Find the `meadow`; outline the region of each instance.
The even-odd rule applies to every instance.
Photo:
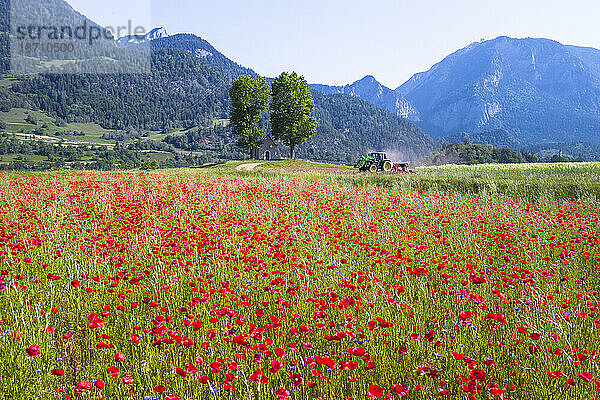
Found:
[[[0,175],[0,399],[381,399],[596,399],[600,394],[599,339],[600,207],[596,198],[597,164],[546,168],[508,167],[424,169],[413,175],[305,174],[228,170],[222,166],[197,170],[97,173],[85,172],[14,173]]]
[[[319,172],[310,172],[287,174],[281,170],[286,167],[329,167],[333,169],[350,168],[346,166],[312,163],[299,160],[291,160],[264,162],[252,171],[236,171],[234,167],[247,162],[228,162],[206,167],[213,174],[245,176],[270,177],[279,179],[283,176],[290,176],[316,182],[330,182],[334,184],[348,184],[356,186],[369,186],[386,187],[404,191],[449,192],[489,195],[493,196],[502,195],[525,198],[532,200],[557,198],[562,199],[579,199],[594,200],[600,198],[600,163],[594,162],[572,163],[491,164],[469,165],[451,165],[428,167],[418,167],[415,174],[356,173],[346,174]]]

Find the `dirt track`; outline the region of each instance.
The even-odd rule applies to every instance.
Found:
[[[249,171],[264,163],[260,163],[260,162],[258,163],[249,163],[240,165],[236,167],[237,172],[238,171],[243,171],[241,170]]]

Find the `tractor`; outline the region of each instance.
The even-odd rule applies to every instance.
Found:
[[[409,163],[394,163],[387,157],[386,153],[378,152],[374,152],[366,156],[362,156],[354,167],[357,168],[361,171],[368,171],[372,173],[375,173],[379,171],[390,172],[409,172]]]
[[[372,173],[379,171],[384,171],[388,172],[392,170],[393,166],[392,161],[388,159],[385,153],[371,153],[367,156],[362,156],[354,167],[357,168],[361,171],[368,171]]]

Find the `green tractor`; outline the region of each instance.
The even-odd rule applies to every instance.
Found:
[[[368,171],[374,173],[379,171],[383,171],[388,172],[392,171],[394,165],[391,160],[388,159],[385,153],[378,152],[374,152],[366,156],[362,156],[354,167],[357,168],[361,171]]]

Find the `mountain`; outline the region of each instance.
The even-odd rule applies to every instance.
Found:
[[[325,95],[314,89],[312,93],[315,104],[315,110],[314,115],[318,122],[317,133],[301,146],[298,152],[298,156],[332,162],[339,161],[354,164],[359,156],[374,151],[384,151],[395,161],[416,160],[431,153],[435,145],[433,139],[412,122],[389,111],[376,107],[369,102],[360,98],[341,94]]]
[[[153,29],[144,35],[132,35],[120,37],[116,41],[117,46],[126,46],[136,44],[140,44],[167,37],[169,36],[165,28],[161,27],[158,27]]]
[[[600,143],[600,50],[565,45],[549,39],[515,39],[507,37],[499,37],[493,40],[474,43],[450,55],[426,72],[416,74],[396,90],[397,94],[404,97],[418,110],[421,120],[419,124],[425,131],[437,137],[443,137],[462,132],[476,132],[499,129],[507,131],[523,144],[551,142],[582,142]]]
[[[312,84],[310,88],[325,94],[345,94],[363,99],[378,107],[392,112],[399,116],[410,119],[413,121],[419,121],[419,113],[409,102],[398,93],[380,84],[373,76],[369,75],[353,83],[343,86],[331,86],[319,84]]]
[[[174,35],[160,37],[150,42],[150,46],[153,50],[168,49],[183,51],[193,55],[216,68],[231,77],[236,77],[243,74],[249,74],[255,76],[255,72],[248,68],[244,67],[230,59],[216,49],[207,41],[193,34],[176,34]]]
[[[0,90],[0,106],[19,107],[19,99],[14,99],[14,95],[18,95],[21,102],[25,100],[31,108],[38,109],[68,122],[95,122],[107,129],[120,130],[130,128],[161,131],[209,124],[215,118],[226,118],[229,112],[230,104],[228,93],[231,77],[220,71],[189,53],[175,50],[164,49],[155,51],[151,54],[151,71],[147,74],[41,74],[30,77],[22,77],[14,82],[11,87],[11,93],[5,93]]]
[[[38,110],[58,123],[98,123],[103,129],[129,132],[162,131],[151,140],[158,143],[143,144],[148,148],[158,149],[168,145],[182,151],[193,151],[200,155],[218,154],[224,158],[228,156],[239,157],[242,153],[233,148],[235,139],[231,134],[231,128],[221,123],[217,126],[212,121],[228,119],[231,107],[228,91],[233,79],[242,74],[257,75],[254,71],[237,64],[200,37],[190,34],[168,35],[164,29],[157,28],[145,35],[110,42],[116,53],[141,54],[148,49],[152,50],[150,58],[151,68],[143,73],[67,73],[53,74],[39,73],[7,77],[6,85],[0,85],[0,110],[21,109]],[[297,149],[298,153],[312,159],[352,163],[366,150],[397,150],[408,158],[430,153],[433,147],[433,140],[413,123],[356,97],[344,94],[324,95],[315,92],[315,116],[319,124],[317,132],[309,141]],[[27,19],[29,14],[45,15],[47,25],[53,25],[55,21],[81,21],[82,16],[61,0],[28,0],[24,4],[23,19]],[[112,140],[129,137],[118,132],[107,136]],[[48,134],[41,125],[38,129],[42,134]]]

